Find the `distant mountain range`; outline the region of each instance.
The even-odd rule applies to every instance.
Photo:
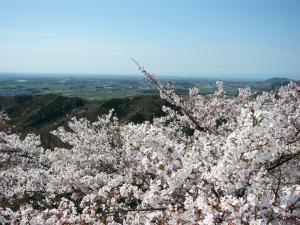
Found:
[[[292,81],[293,82],[295,82],[299,84],[300,82],[300,80],[294,80],[286,78],[270,78],[272,79],[268,79],[262,82],[261,81],[262,85],[274,87],[278,87],[286,85]]]

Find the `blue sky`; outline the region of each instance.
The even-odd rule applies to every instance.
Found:
[[[80,0],[0,0],[0,72],[56,73],[125,74],[138,74],[135,66],[129,59],[133,57],[151,71],[161,75],[238,76],[285,76],[300,77],[300,0],[294,0],[180,0]]]

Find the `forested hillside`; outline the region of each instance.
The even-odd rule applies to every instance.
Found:
[[[116,116],[123,122],[128,121],[139,123],[147,120],[151,121],[154,117],[158,117],[163,115],[161,108],[166,102],[157,95],[149,96],[139,96],[123,98],[118,98],[101,101],[97,100],[91,101],[86,100],[76,97],[68,97],[51,94],[47,94],[43,95],[26,95],[3,97],[0,96],[0,111],[4,111],[9,115],[10,119],[8,123],[12,128],[13,131],[24,135],[32,132],[36,134],[40,134],[42,143],[43,146],[49,148],[56,146],[60,146],[63,144],[53,135],[49,132],[61,126],[65,126],[72,117],[83,118],[87,118],[91,121],[95,121],[97,117],[108,113],[109,110],[113,108]]]

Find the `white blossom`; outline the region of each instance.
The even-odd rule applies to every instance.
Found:
[[[141,124],[122,124],[113,115],[113,111],[92,123],[86,119],[72,119],[68,125],[68,129],[60,128],[51,132],[71,147],[51,150],[42,148],[38,137],[31,134],[24,139],[7,131],[0,131],[0,224],[6,224],[240,224],[295,224],[300,223],[300,166],[299,123],[300,108],[299,87],[293,83],[281,88],[277,93],[265,93],[255,97],[249,88],[240,90],[237,98],[227,98],[222,82],[217,82],[216,94],[200,96],[197,89],[190,89],[190,98],[184,99],[176,95],[171,84],[165,88],[153,75],[141,68],[147,77],[158,86],[162,97],[178,108],[163,107],[167,116],[154,119],[154,123],[145,122]],[[6,116],[0,116],[1,123],[5,121]]]

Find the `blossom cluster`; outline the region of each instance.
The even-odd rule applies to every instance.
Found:
[[[0,131],[0,224],[171,224],[300,224],[300,116],[300,108],[299,87],[293,82],[274,93],[255,94],[249,89],[240,89],[237,98],[227,98],[222,82],[216,82],[216,93],[206,96],[199,95],[197,88],[191,88],[189,97],[183,98],[176,95],[171,84],[165,87],[157,80],[155,76],[140,68],[147,77],[158,86],[161,96],[171,103],[174,107],[164,107],[165,116],[154,119],[153,123],[146,122],[139,124],[121,123],[113,115],[113,111],[94,122],[73,118],[66,127],[51,132],[70,147],[51,149],[42,148],[38,137],[32,134],[23,139],[7,131]],[[0,120],[4,120],[6,116],[0,116]]]

